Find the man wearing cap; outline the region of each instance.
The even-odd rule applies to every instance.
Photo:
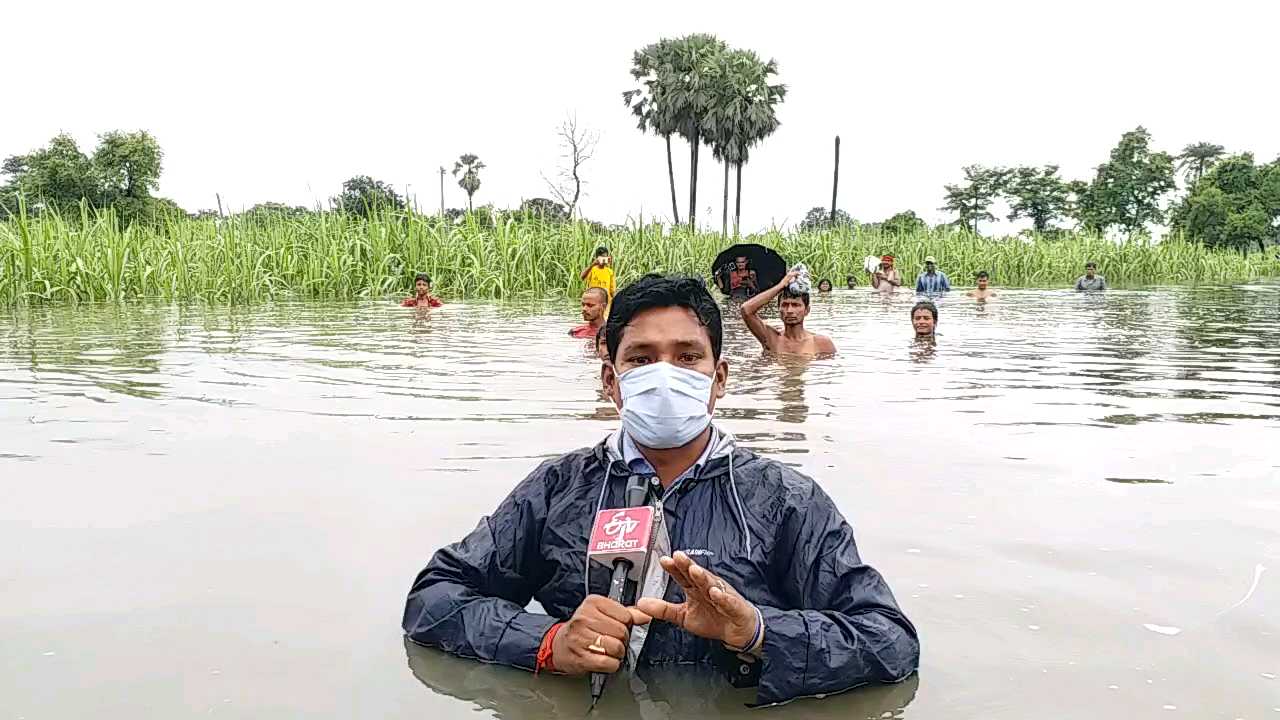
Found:
[[[1077,279],[1075,289],[1082,292],[1103,291],[1107,289],[1105,278],[1103,276],[1096,273],[1097,268],[1096,263],[1091,261],[1086,264],[1085,270],[1085,274]]]
[[[903,284],[899,273],[894,267],[894,257],[891,255],[884,255],[881,259],[880,269],[873,274],[871,282],[874,289],[881,292],[892,293],[895,289]]]
[[[930,255],[925,257],[925,271],[918,276],[916,286],[916,292],[920,294],[937,294],[951,289],[948,277],[942,272],[937,270],[935,257]]]

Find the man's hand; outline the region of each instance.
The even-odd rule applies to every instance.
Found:
[[[630,626],[649,623],[650,617],[635,608],[627,608],[613,600],[599,595],[588,595],[572,616],[554,637],[552,647],[552,663],[555,671],[569,675],[582,675],[592,672],[614,673],[618,670],[625,653]],[[590,649],[592,645],[604,649],[603,653]]]
[[[800,272],[792,270],[787,273],[780,282],[778,286],[784,288],[800,276]]]
[[[718,641],[734,648],[744,647],[756,637],[758,617],[755,607],[724,581],[694,562],[685,553],[677,551],[674,557],[660,558],[661,567],[683,588],[686,598],[685,603],[675,604],[654,598],[641,598],[636,605],[641,613],[673,624],[697,636]]]

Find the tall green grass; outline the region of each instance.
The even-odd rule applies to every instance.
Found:
[[[695,233],[652,224],[608,231],[584,224],[549,224],[534,218],[509,218],[490,226],[472,218],[454,226],[427,215],[381,213],[369,219],[324,212],[297,217],[244,215],[223,219],[169,219],[153,226],[133,225],[122,229],[112,214],[83,210],[77,215],[20,215],[0,223],[0,303],[125,300],[140,298],[248,303],[287,298],[379,298],[409,292],[415,271],[431,273],[436,293],[448,298],[511,298],[575,294],[581,287],[579,275],[597,245],[610,246],[621,285],[650,271],[679,271],[707,276],[712,259],[726,244],[717,233]],[[914,277],[926,255],[934,255],[956,284],[969,284],[975,271],[988,269],[996,286],[1066,287],[1079,275],[1086,260],[1095,260],[1111,283],[1124,286],[1205,282],[1236,282],[1280,276],[1276,252],[1247,254],[1213,249],[1175,239],[1156,244],[1135,241],[1120,243],[1084,235],[1035,240],[982,238],[957,230],[896,237],[847,228],[810,233],[767,232],[747,239],[776,248],[790,262],[805,262],[817,278],[827,277],[840,286],[848,273],[865,282],[863,256],[894,253],[905,276]]]

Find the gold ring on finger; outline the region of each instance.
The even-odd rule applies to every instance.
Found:
[[[603,639],[603,635],[598,635],[596,641],[592,644],[588,645],[588,650],[598,654],[607,654],[607,650],[602,646]]]

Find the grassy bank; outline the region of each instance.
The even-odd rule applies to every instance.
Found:
[[[597,244],[611,247],[622,284],[650,270],[680,271],[706,275],[713,257],[726,245],[716,233],[693,234],[656,225],[604,231],[583,224],[549,225],[536,219],[508,220],[490,228],[471,220],[459,225],[444,225],[431,216],[384,215],[367,220],[334,213],[287,216],[240,216],[219,220],[172,219],[154,227],[132,226],[121,231],[112,216],[83,214],[72,218],[49,214],[0,222],[0,303],[78,300],[91,301],[149,298],[227,302],[258,302],[272,299],[381,297],[408,292],[415,270],[432,274],[437,294],[454,298],[508,298],[572,294],[580,290],[579,274]],[[914,276],[926,254],[935,255],[956,284],[967,285],[977,270],[989,269],[997,286],[1066,287],[1079,274],[1085,260],[1096,260],[1112,284],[1132,286],[1203,282],[1237,282],[1280,276],[1275,251],[1248,255],[1171,240],[1159,244],[1121,243],[1080,235],[1034,241],[987,239],[957,231],[895,236],[843,229],[811,233],[765,233],[749,239],[776,248],[790,262],[804,261],[816,275],[841,285],[846,274],[857,274],[864,285],[863,256],[894,253],[905,276]]]

